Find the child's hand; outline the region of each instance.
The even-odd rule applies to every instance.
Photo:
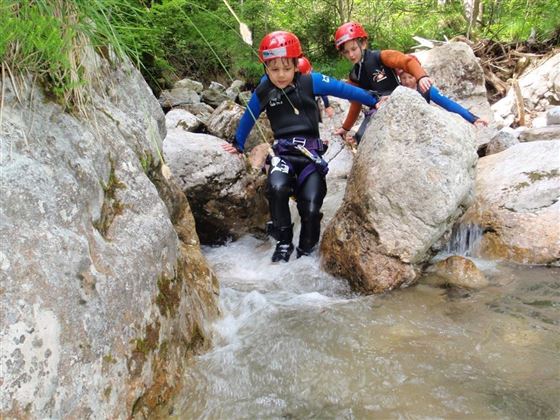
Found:
[[[420,78],[417,83],[420,90],[422,94],[428,91],[429,90],[433,83],[431,79],[427,76]]]
[[[352,147],[358,146],[354,136],[351,132],[347,132],[344,137],[343,136],[345,142]]]
[[[477,127],[487,127],[488,125],[488,120],[484,118],[477,118],[479,119],[475,120],[473,124]]]
[[[326,108],[325,107],[325,112],[329,118],[333,118],[334,114],[334,109],[330,106]]]
[[[344,137],[348,131],[341,127],[334,131],[334,135],[335,134],[344,138]]]
[[[233,145],[229,143],[226,143],[221,145],[222,149],[231,154],[241,155],[241,154]]]
[[[384,102],[386,102],[389,98],[389,96],[382,96],[378,99],[380,100],[375,104],[375,108],[378,109],[382,106]]]

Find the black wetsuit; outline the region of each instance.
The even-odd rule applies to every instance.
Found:
[[[369,106],[374,106],[378,100],[363,90],[319,73],[304,75],[297,72],[292,85],[280,90],[264,75],[249,102],[248,107],[240,122],[236,134],[235,146],[242,152],[247,137],[260,113],[266,111],[275,139],[273,149],[275,154],[270,163],[267,192],[275,236],[279,243],[291,243],[293,234],[289,203],[289,197],[295,195],[301,220],[301,230],[298,248],[305,254],[310,252],[318,242],[320,236],[321,208],[327,190],[325,178],[326,172],[316,169],[312,161],[295,147],[301,144],[320,157],[324,151],[319,135],[319,121],[320,111],[315,96],[329,95],[360,102]]]

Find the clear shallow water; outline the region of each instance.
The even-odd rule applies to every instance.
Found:
[[[172,408],[172,417],[184,419],[327,418],[345,419],[386,418],[419,419],[456,418],[489,419],[552,419],[560,416],[560,268],[524,267],[474,260],[490,280],[491,286],[475,292],[436,288],[422,284],[380,296],[358,296],[351,293],[344,281],[332,277],[320,270],[318,256],[291,260],[289,264],[271,264],[272,242],[245,237],[224,247],[203,249],[220,280],[223,317],[214,324],[214,348],[196,359],[188,374],[186,387]],[[334,188],[324,208],[336,208],[342,190]]]

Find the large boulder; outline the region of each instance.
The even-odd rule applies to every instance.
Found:
[[[527,264],[557,264],[560,260],[560,141],[537,141],[517,144],[500,153],[485,157],[480,159],[477,167],[475,203],[462,218],[467,223],[473,223],[481,226],[484,232],[481,240],[479,252],[484,258],[501,259]]]
[[[191,133],[181,130],[169,130],[163,146],[165,159],[172,171],[180,181],[181,187],[188,199],[196,221],[198,234],[202,243],[209,244],[222,243],[229,239],[236,239],[249,232],[260,232],[264,227],[268,216],[268,207],[264,193],[267,177],[260,171],[251,169],[243,157],[229,154],[221,148],[227,142],[212,135]]]
[[[343,203],[325,230],[321,244],[322,264],[329,273],[348,279],[357,290],[377,293],[411,283],[416,279],[419,265],[429,260],[443,235],[447,233],[471,202],[474,182],[474,169],[477,159],[473,130],[469,124],[456,124],[456,117],[445,111],[428,105],[416,91],[399,87],[372,120],[359,147],[348,181]]]
[[[2,79],[3,100],[1,126],[2,136],[0,234],[7,244],[0,252],[1,307],[0,358],[2,375],[1,418],[128,418],[145,408],[153,408],[170,397],[180,386],[188,355],[208,344],[207,323],[217,312],[217,280],[201,253],[190,210],[176,184],[162,175],[160,153],[165,128],[162,110],[138,71],[127,65],[113,66],[96,57],[89,65],[94,78],[86,118],[69,112],[46,97],[39,86],[29,80],[15,89],[8,78]]]

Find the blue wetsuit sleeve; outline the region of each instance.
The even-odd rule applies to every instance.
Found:
[[[327,95],[322,95],[321,98],[323,102],[325,108],[328,108],[330,105],[329,100]]]
[[[245,142],[250,132],[259,116],[261,112],[261,107],[259,99],[256,93],[253,93],[250,99],[246,110],[241,118],[235,134],[235,146],[239,151],[243,151]]]
[[[435,103],[450,112],[457,113],[470,123],[474,123],[478,118],[478,117],[454,101],[449,98],[445,96],[435,87],[431,85],[430,92],[430,99]]]
[[[366,91],[360,88],[340,81],[334,78],[318,73],[312,73],[313,87],[313,94],[320,96],[329,95],[352,101],[356,101],[368,106],[373,106],[378,102],[377,98],[373,96]]]

